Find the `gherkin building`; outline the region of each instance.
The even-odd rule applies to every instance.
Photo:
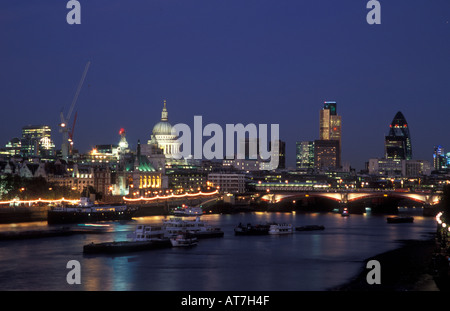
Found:
[[[389,159],[412,160],[412,152],[411,139],[408,125],[406,120],[402,112],[398,111],[395,116],[390,126],[389,131],[389,135],[385,137],[385,158]]]

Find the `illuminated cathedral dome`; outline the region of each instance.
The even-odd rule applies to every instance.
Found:
[[[172,135],[172,127],[170,123],[161,121],[162,122],[158,122],[153,128],[152,133],[154,135]]]
[[[172,127],[170,123],[168,121],[168,113],[166,107],[166,102],[164,99],[164,108],[163,106],[161,121],[156,124],[153,128],[152,134],[155,135],[172,135]]]
[[[174,132],[175,132],[171,125],[168,121],[168,114],[166,106],[166,102],[164,99],[164,106],[161,115],[161,120],[153,128],[151,138],[147,144],[155,145],[162,150],[166,158],[172,158],[173,155],[178,153],[180,145]]]

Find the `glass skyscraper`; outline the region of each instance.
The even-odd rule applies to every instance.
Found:
[[[21,154],[26,157],[31,156],[49,157],[54,156],[55,152],[55,146],[51,138],[51,130],[50,126],[46,125],[29,125],[22,128],[21,150]]]
[[[447,168],[447,158],[444,152],[444,148],[440,145],[434,147],[433,160],[433,165],[435,170],[442,170]]]
[[[296,142],[296,165],[297,169],[313,169],[314,167],[314,141],[303,141],[301,142]]]
[[[399,159],[412,160],[412,151],[410,134],[408,125],[405,118],[399,110],[395,116],[391,124],[390,123],[389,135],[385,137],[385,158],[390,159]]]
[[[337,105],[335,101],[325,101],[323,108],[320,112],[319,121],[319,139],[315,147],[320,154],[316,154],[315,159],[315,167],[322,168],[324,164],[327,167],[341,167],[341,117],[337,113]],[[317,161],[323,158],[326,153],[328,157],[332,156],[333,161]],[[325,141],[336,141],[337,144],[329,142]],[[331,166],[331,162],[336,163]]]

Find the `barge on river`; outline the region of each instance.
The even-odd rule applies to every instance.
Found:
[[[83,248],[83,252],[89,254],[102,253],[107,254],[122,253],[140,251],[170,247],[188,246],[192,246],[197,244],[198,239],[204,238],[223,237],[224,233],[220,228],[213,227],[202,221],[198,217],[194,220],[183,220],[179,218],[174,218],[164,221],[162,225],[145,225],[143,224],[137,225],[135,231],[127,237],[132,239],[128,241],[97,243],[86,244]]]
[[[102,221],[127,220],[131,220],[133,215],[137,210],[137,208],[132,208],[125,205],[105,205],[95,204],[87,198],[81,198],[79,205],[71,205],[63,206],[63,205],[52,207],[48,212],[47,220],[49,224],[85,223],[88,223]]]

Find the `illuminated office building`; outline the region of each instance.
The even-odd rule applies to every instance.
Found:
[[[285,169],[286,167],[285,146],[285,142],[280,140],[278,140],[276,144],[274,142],[274,147],[278,147],[278,150],[272,150],[272,142],[269,142],[269,147],[273,156],[277,156],[278,158],[278,169]]]
[[[325,101],[323,108],[320,112],[319,127],[319,140],[315,140],[315,167],[320,169],[325,168],[339,168],[341,165],[341,128],[342,122],[341,117],[337,113],[337,104],[333,101]]]
[[[299,169],[313,169],[314,167],[314,141],[303,141],[301,142],[296,142],[296,168]]]
[[[5,145],[6,154],[12,156],[20,156],[21,152],[21,139],[16,137],[12,139]]]
[[[55,155],[55,146],[51,138],[51,130],[50,126],[44,125],[29,125],[22,128],[22,135],[20,147],[21,149],[21,155],[27,157],[35,156],[38,157],[51,157]]]
[[[314,165],[316,169],[325,170],[339,168],[341,160],[340,157],[340,148],[338,140],[314,140]]]
[[[335,140],[339,141],[339,146],[341,146],[341,116],[337,115],[337,111],[336,102],[326,101],[322,110],[320,110],[320,118],[319,122],[320,126],[319,140]]]
[[[439,171],[447,168],[447,158],[444,152],[444,148],[440,145],[434,147],[433,160],[433,165],[435,170]]]

